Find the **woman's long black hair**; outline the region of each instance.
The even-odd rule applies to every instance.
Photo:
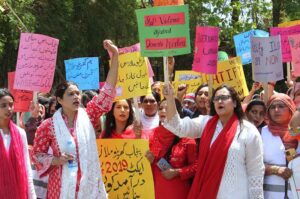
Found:
[[[110,111],[106,113],[105,127],[104,131],[102,133],[101,138],[110,138],[112,137],[112,133],[116,128],[116,124],[114,114],[113,115],[115,104],[116,106],[116,102],[114,102]],[[134,114],[132,106],[131,100],[127,99],[126,100],[129,106],[129,117],[127,121],[124,130],[123,128],[123,132],[127,127],[133,123],[134,119]]]

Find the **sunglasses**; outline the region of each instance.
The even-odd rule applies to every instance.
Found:
[[[231,98],[231,96],[229,95],[221,95],[219,96],[215,96],[213,100],[213,102],[219,102],[221,99],[221,101],[225,101]]]

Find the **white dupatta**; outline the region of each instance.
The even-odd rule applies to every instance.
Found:
[[[94,129],[87,114],[83,108],[79,108],[75,128],[77,138],[79,158],[81,173],[80,185],[77,199],[82,199],[86,198],[93,199],[106,199],[107,195],[100,170],[100,164],[98,154]],[[74,141],[61,115],[62,109],[60,108],[53,116],[53,121],[56,138],[61,152],[64,152],[66,148],[68,139]],[[77,176],[71,176],[68,168],[68,164],[64,164],[62,170],[62,179],[61,184],[60,199],[70,199],[75,198],[76,188]]]

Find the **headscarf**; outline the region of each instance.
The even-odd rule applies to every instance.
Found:
[[[292,145],[292,148],[297,148],[297,140],[296,140],[289,135],[288,129],[288,125],[289,121],[287,121],[283,124],[279,124],[274,122],[271,118],[269,110],[271,104],[272,106],[273,102],[278,100],[282,102],[289,108],[290,112],[290,114],[291,118],[296,109],[296,107],[293,101],[288,95],[281,93],[277,93],[273,95],[272,95],[268,101],[267,104],[267,113],[268,127],[271,132],[274,136],[280,136],[280,137],[285,145]]]

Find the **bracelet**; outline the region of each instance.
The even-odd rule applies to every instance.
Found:
[[[275,87],[276,83],[268,82],[268,85],[270,85],[274,87]]]
[[[277,166],[271,166],[271,173],[274,175],[278,174],[279,167]]]

